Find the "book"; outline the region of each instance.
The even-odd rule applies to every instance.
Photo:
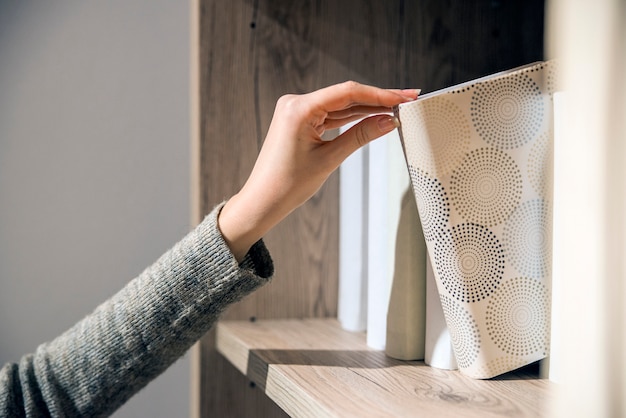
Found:
[[[460,372],[474,378],[490,378],[545,358],[549,352],[550,330],[551,227],[552,215],[550,188],[552,177],[546,161],[551,158],[553,114],[551,102],[557,70],[552,62],[538,62],[423,95],[415,101],[397,106],[396,114],[400,121],[400,136],[444,315]]]
[[[368,146],[359,149],[345,160],[340,167],[340,180],[339,209],[340,213],[339,226],[339,278],[338,301],[338,319],[343,329],[354,332],[365,331],[367,327],[367,288],[368,284],[367,275],[368,270],[367,251],[368,246],[367,227],[368,166]]]
[[[387,324],[398,325],[398,315],[402,315],[407,311],[400,309],[392,310],[392,318],[388,318],[391,299],[391,292],[394,282],[398,283],[418,279],[419,271],[404,268],[396,273],[396,263],[401,261],[403,251],[402,247],[406,242],[398,239],[402,230],[411,227],[406,223],[412,220],[402,215],[402,200],[410,184],[398,131],[395,130],[369,144],[367,225],[368,247],[368,288],[367,343],[370,347],[386,351],[388,340]],[[392,337],[407,338],[408,334],[392,332]],[[399,346],[407,343],[401,343],[396,339],[391,346]],[[422,329],[424,324],[415,324]]]
[[[392,231],[396,241],[389,246],[394,249],[393,269],[391,273],[391,287],[387,315],[385,352],[388,356],[403,360],[423,360],[425,353],[426,314],[426,296],[427,259],[425,242],[421,228],[418,212],[406,170],[403,166],[406,179],[403,189],[396,226]],[[400,146],[398,138],[396,144]]]
[[[424,359],[426,249],[398,132],[394,131],[355,152],[340,166],[340,237],[338,318],[343,328],[350,331],[367,331],[366,339],[369,346],[386,352],[389,356],[404,359]],[[351,128],[352,124],[340,129],[340,134]]]

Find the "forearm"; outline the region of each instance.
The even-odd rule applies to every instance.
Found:
[[[224,308],[268,281],[273,272],[271,260],[262,242],[256,243],[241,265],[236,261],[219,232],[215,210],[203,223],[117,294],[64,334],[53,341],[38,348],[34,356],[25,356],[18,369],[7,367],[1,371],[9,376],[0,375],[0,416],[4,412],[1,404],[9,402],[10,393],[22,392],[20,398],[25,399],[24,410],[30,409],[36,415],[42,411],[61,414],[73,411],[80,415],[95,416],[112,412],[182,355],[210,328]],[[19,389],[1,385],[20,385]]]

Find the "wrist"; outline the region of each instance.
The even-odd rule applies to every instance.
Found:
[[[217,220],[219,229],[226,243],[239,263],[241,262],[254,242],[250,242],[253,238],[253,232],[249,231],[252,229],[248,224],[250,220],[243,217],[237,201],[239,195],[234,195],[225,203],[218,216]]]
[[[218,216],[218,226],[223,237],[238,262],[241,262],[252,246],[258,241],[276,224],[282,219],[276,212],[264,207],[260,203],[262,199],[255,199],[249,196],[243,190],[230,198],[223,207]],[[274,219],[278,215],[279,219]]]

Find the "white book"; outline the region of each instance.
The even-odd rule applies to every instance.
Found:
[[[340,199],[339,240],[340,244],[339,267],[338,319],[343,328],[350,331],[365,331],[367,323],[367,198],[368,147],[363,147],[346,159],[340,168]]]
[[[405,359],[422,359],[424,351],[425,307],[425,261],[426,249],[408,172],[398,132],[394,131],[357,151],[340,166],[340,242],[338,318],[343,328],[350,331],[367,331],[367,344],[374,348],[387,351],[389,356]],[[395,290],[393,309],[389,309],[392,286]],[[352,124],[340,129],[343,134]]]
[[[426,283],[427,257],[425,241],[412,188],[408,185],[403,194],[397,228],[391,235],[395,235],[395,248],[390,299],[387,313],[386,354],[391,357],[403,360],[424,360],[425,344],[426,314]]]
[[[396,255],[396,244],[403,196],[410,185],[410,181],[398,132],[394,131],[369,144],[368,238],[368,304],[367,343],[370,347],[382,350],[386,349],[387,327],[387,316]]]

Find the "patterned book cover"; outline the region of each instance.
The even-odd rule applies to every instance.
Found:
[[[431,262],[433,266],[440,298],[459,369],[472,378],[490,378],[544,358],[549,353],[551,248],[551,202],[553,114],[552,96],[555,86],[556,63],[540,62],[421,96],[417,101],[400,105],[395,111],[401,123],[401,138]]]

